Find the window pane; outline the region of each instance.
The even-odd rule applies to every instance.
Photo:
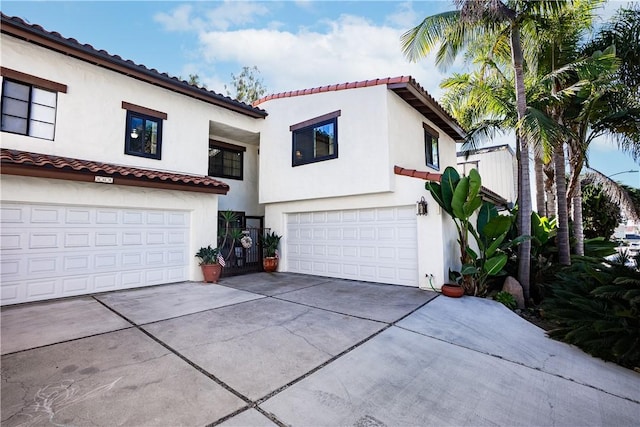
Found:
[[[55,108],[56,106],[57,93],[37,88],[34,88],[32,92],[32,103],[34,103],[50,107]]]
[[[130,134],[128,135],[130,143],[129,146],[130,151],[141,153],[142,152],[143,138],[143,119],[136,117],[132,117],[130,121],[129,130]]]
[[[334,144],[333,146],[334,136],[334,128],[333,123],[329,123],[320,127],[314,128],[315,140],[315,158],[327,156],[333,154],[334,150]]]
[[[242,179],[242,166],[243,156],[241,152],[215,147],[209,147],[209,176],[215,176],[237,178]]]
[[[22,134],[26,134],[27,130],[27,120],[25,119],[15,117],[11,116],[7,116],[3,114],[2,117],[2,125],[1,127],[3,131],[12,132]]]
[[[51,124],[55,124],[55,109],[47,106],[32,104],[31,111],[31,119],[34,120]]]
[[[435,167],[436,169],[439,168],[439,157],[438,144],[438,140],[436,139],[432,139],[432,163]]]
[[[28,102],[26,101],[18,100],[9,98],[5,98],[3,104],[3,114],[6,114],[26,119],[28,116]]]
[[[35,137],[53,140],[54,136],[54,126],[53,124],[35,121],[31,121],[29,129],[29,135]]]
[[[298,162],[307,162],[311,161],[315,158],[314,149],[314,129],[308,129],[304,130],[298,131],[295,134],[295,157]]]
[[[148,154],[157,154],[158,130],[158,123],[150,120],[146,120],[145,127],[145,143],[144,152]]]
[[[337,156],[337,120],[332,120],[328,122],[321,122],[314,126],[293,131],[293,165],[298,165],[336,158]]]
[[[8,81],[4,81],[3,97],[9,97],[26,101],[30,100],[29,99],[29,89],[31,88],[27,85],[21,84],[14,82]]]

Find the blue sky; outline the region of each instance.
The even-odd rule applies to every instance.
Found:
[[[231,73],[239,73],[243,66],[257,66],[269,93],[306,88],[330,84],[392,76],[411,75],[430,93],[437,98],[443,93],[438,83],[451,72],[437,69],[430,57],[417,63],[408,63],[400,53],[399,37],[406,30],[416,25],[426,16],[452,9],[449,1],[225,1],[50,1],[23,1],[2,1],[1,8],[6,15],[20,17],[49,31],[55,31],[97,48],[169,74],[186,78],[190,74],[198,74],[209,89],[225,94],[225,87],[231,80]],[[618,152],[613,144],[603,140],[594,143],[589,154],[591,166],[607,174],[640,169],[639,165],[627,156]],[[616,175],[615,180],[640,188],[640,173]],[[610,1],[601,12],[601,22],[627,1]],[[504,138],[496,143],[511,142]],[[461,60],[456,67],[463,67]]]

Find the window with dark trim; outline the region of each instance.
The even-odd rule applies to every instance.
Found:
[[[208,175],[210,176],[234,179],[243,180],[243,158],[246,147],[239,146],[232,144],[216,141],[210,141],[209,146],[209,164]]]
[[[432,128],[425,124],[423,124],[424,131],[425,147],[425,153],[426,165],[436,170],[439,170],[439,149],[438,132]]]
[[[57,92],[40,88],[33,85],[4,78],[2,86],[1,115],[1,131],[19,134],[53,141],[55,133],[55,129],[57,102]]]
[[[124,102],[122,102],[122,108],[127,110],[125,136],[125,154],[161,160],[162,136],[162,130],[163,120],[167,119],[168,114]]]
[[[292,136],[292,166],[295,166],[338,158],[338,132],[337,119],[342,112],[339,110],[334,112],[291,126]]]

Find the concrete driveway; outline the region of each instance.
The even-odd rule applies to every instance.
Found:
[[[640,374],[591,357],[572,347],[546,338],[544,332],[493,301],[468,297],[452,299],[413,288],[281,273],[262,273],[223,279],[219,284],[183,283],[4,308],[1,314],[2,349],[1,426],[57,425],[90,426],[259,426],[292,425],[298,426],[555,425],[633,426],[640,420]]]

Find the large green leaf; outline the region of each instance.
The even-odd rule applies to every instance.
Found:
[[[481,187],[481,177],[476,169],[471,169],[468,176],[469,178],[469,194],[468,198],[470,199],[474,198],[479,194]]]
[[[425,187],[430,193],[434,199],[440,206],[442,208],[448,213],[451,213],[447,210],[442,194],[442,189],[440,184],[436,182],[430,181],[425,183]]]
[[[477,230],[480,236],[484,236],[484,230],[483,232],[485,226],[490,220],[498,215],[496,207],[492,204],[488,202],[484,202],[482,205],[478,214],[477,223]]]
[[[456,188],[460,179],[460,177],[456,169],[451,167],[447,167],[442,175],[441,182],[442,193],[443,207],[445,211],[451,214],[453,213],[452,204],[453,195]]]
[[[463,210],[466,219],[470,218],[473,214],[474,212],[480,208],[482,204],[482,200],[481,197],[477,196],[472,199],[469,200],[463,204]]]
[[[493,241],[485,251],[485,255],[487,258],[492,257],[497,250],[500,246],[500,245],[506,237],[507,233],[505,232]]]
[[[499,273],[506,264],[508,259],[507,255],[503,253],[494,256],[486,260],[484,267],[484,271],[489,275],[495,275]]]
[[[454,214],[456,218],[463,220],[469,219],[467,215],[464,210],[464,204],[466,203],[469,189],[469,177],[462,177],[457,184],[454,190],[453,197],[451,202],[451,206]]]
[[[489,239],[494,239],[505,233],[510,229],[511,225],[511,217],[508,216],[498,215],[486,224],[484,228],[484,235]]]

